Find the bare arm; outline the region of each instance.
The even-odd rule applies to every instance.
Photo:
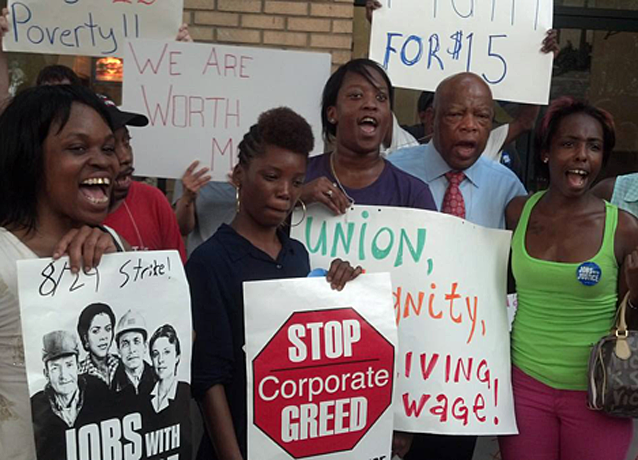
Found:
[[[196,223],[196,199],[200,189],[210,181],[211,177],[208,173],[210,168],[203,168],[195,172],[195,168],[199,165],[199,161],[194,161],[187,169],[182,179],[183,187],[183,194],[175,205],[175,210],[176,216],[180,230],[181,236],[187,236],[194,230]]]
[[[206,393],[201,403],[206,427],[218,457],[224,460],[243,460],[234,429],[232,418],[228,405],[223,385],[217,384],[210,388]]]
[[[611,201],[616,180],[616,176],[611,178],[608,178],[603,180],[596,185],[592,189],[592,193],[596,196],[607,201]]]

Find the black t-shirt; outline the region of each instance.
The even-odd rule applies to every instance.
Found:
[[[201,399],[209,388],[217,384],[224,386],[235,429],[242,454],[246,459],[247,431],[246,378],[244,321],[243,282],[300,277],[306,277],[310,270],[309,257],[304,245],[281,232],[277,234],[283,246],[276,260],[253,245],[230,226],[223,224],[213,236],[194,251],[185,268],[190,285],[193,323],[196,336],[193,348],[191,388],[195,397]],[[199,450],[197,459],[217,459],[209,437],[205,433]]]

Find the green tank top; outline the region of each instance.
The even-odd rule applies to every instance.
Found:
[[[607,203],[603,241],[598,253],[590,260],[580,263],[560,263],[533,258],[526,252],[525,239],[530,213],[545,192],[539,192],[530,197],[524,207],[512,241],[512,268],[518,295],[518,308],[512,330],[512,362],[528,375],[553,388],[569,390],[587,390],[587,366],[592,345],[609,332],[615,317],[617,298],[618,265],[614,252],[614,242],[618,216],[618,207]]]

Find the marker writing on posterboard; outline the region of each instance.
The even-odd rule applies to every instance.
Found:
[[[222,91],[223,86],[211,85],[216,91],[208,94],[176,92],[173,84],[168,84],[160,92],[148,90],[145,85],[140,85],[141,98],[151,125],[157,126],[189,129],[193,128],[212,129],[216,130],[216,134],[211,137],[210,147],[211,157],[211,170],[230,170],[236,157],[238,142],[229,135],[224,135],[224,130],[242,127],[242,100],[236,97],[228,97]],[[213,46],[198,70],[199,74],[212,80],[220,79],[225,80],[231,79],[246,80],[251,78],[255,66],[252,56],[230,52],[220,52]],[[184,69],[182,61],[182,52],[171,48],[171,44],[166,44],[153,55],[142,56],[133,43],[128,43],[134,65],[133,70],[139,75],[150,74],[168,79],[181,76],[192,69]]]
[[[54,297],[59,291],[74,292],[85,289],[92,289],[95,293],[99,291],[101,279],[99,266],[85,272],[72,273],[68,259],[49,262],[41,272],[41,279],[38,289],[39,295],[43,297]],[[119,285],[120,289],[147,279],[164,277],[170,279],[171,265],[170,258],[149,260],[133,256],[119,266],[117,271],[120,276]]]
[[[427,232],[426,228],[419,228],[414,232],[410,232],[404,228],[396,229],[384,226],[370,230],[366,221],[370,215],[365,209],[361,214],[364,221],[360,224],[352,222],[345,223],[324,221],[321,225],[317,236],[313,234],[313,217],[309,216],[305,221],[304,243],[310,253],[333,257],[338,255],[347,257],[351,254],[360,261],[364,261],[369,257],[379,261],[388,258],[393,261],[393,267],[400,267],[410,259],[415,263],[425,263],[427,267],[427,275],[431,274],[433,269],[433,260],[425,257],[426,238]],[[353,244],[356,240],[359,244]]]
[[[448,385],[446,389],[436,394],[428,393],[413,394],[409,392],[402,393],[402,407],[406,416],[414,418],[425,417],[436,417],[440,423],[459,423],[465,426],[470,422],[483,424],[487,423],[500,424],[497,415],[490,420],[484,412],[488,407],[487,401],[491,402],[494,409],[498,408],[499,382],[498,377],[493,379],[488,360],[470,357],[455,357],[450,354],[444,354],[428,352],[416,353],[408,350],[405,354],[405,363],[402,372],[402,376],[409,379],[418,379],[426,382],[430,379]],[[453,396],[454,386],[463,384],[484,384],[469,400],[460,396]]]
[[[15,43],[25,42],[33,45],[54,46],[62,46],[70,48],[79,48],[90,46],[97,49],[101,54],[108,55],[117,52],[120,45],[117,37],[132,38],[140,38],[142,31],[140,12],[124,11],[119,15],[114,16],[108,9],[108,5],[101,5],[93,11],[87,9],[85,17],[74,25],[66,24],[62,26],[51,22],[51,18],[47,16],[42,17],[25,2],[15,1],[10,4],[10,14],[12,35]],[[119,3],[145,5],[150,7],[157,0],[112,0],[112,4]],[[85,7],[80,0],[62,0],[62,7],[75,8]]]
[[[511,39],[508,29],[527,27],[537,31],[541,4],[541,0],[535,0],[535,13],[533,18],[517,15],[516,0],[492,0],[481,4],[473,0],[432,0],[432,9],[427,9],[429,18],[433,22],[444,12],[457,19],[462,26],[449,35],[431,29],[426,33],[402,33],[391,30],[386,32],[382,64],[386,70],[391,65],[410,67],[423,67],[430,71],[443,73],[450,67],[458,71],[460,62],[466,71],[480,74],[488,84],[497,85],[507,78],[509,67],[507,55],[508,43]],[[494,30],[487,34],[477,35],[484,24],[485,18],[489,18]],[[489,72],[483,68],[489,62]],[[483,14],[478,13],[479,8],[484,9]],[[477,61],[480,68],[475,68]]]
[[[394,300],[394,306],[397,326],[402,321],[410,319],[448,322],[449,326],[467,328],[466,344],[470,344],[478,336],[487,336],[487,327],[485,321],[480,319],[479,296],[473,295],[465,295],[459,287],[459,282],[451,282],[448,289],[440,293],[436,283],[432,282],[428,285],[426,290],[420,290],[416,292],[411,292],[400,285],[393,290]]]

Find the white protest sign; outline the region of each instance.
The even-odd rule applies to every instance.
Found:
[[[183,0],[9,0],[9,31],[3,39],[3,49],[8,51],[56,54],[86,55],[99,57],[110,56],[122,57],[126,40],[137,38],[175,39],[182,20]]]
[[[120,458],[123,451],[138,459],[159,458],[190,460],[192,451],[190,413],[190,369],[192,333],[189,290],[180,256],[176,251],[122,253],[104,256],[98,268],[72,275],[66,258],[55,261],[48,259],[18,261],[18,284],[27,377],[31,401],[37,460],[61,459],[90,460],[97,458]],[[136,375],[136,384],[128,375]],[[58,404],[66,405],[66,410],[61,410]]]
[[[397,335],[392,306],[392,288],[389,273],[363,275],[347,284],[342,291],[332,290],[324,277],[266,281],[244,283],[245,318],[248,394],[248,460],[287,460],[295,458],[337,460],[390,458],[393,423],[393,400]]]
[[[388,72],[395,86],[433,91],[444,78],[460,72],[472,72],[481,76],[490,86],[495,99],[534,104],[548,104],[552,65],[552,55],[539,52],[546,33],[552,26],[553,0],[384,0],[382,8],[374,12],[370,50],[370,58],[380,63]]]
[[[312,267],[325,267],[332,258],[339,257],[361,266],[369,273],[388,271],[392,274],[395,319],[398,325],[400,346],[397,362],[397,399],[395,403],[395,429],[401,431],[467,435],[512,434],[517,432],[514,414],[510,375],[510,355],[508,321],[505,303],[507,266],[511,233],[507,231],[487,229],[449,215],[428,211],[402,208],[362,206],[351,208],[345,216],[333,216],[322,206],[311,206],[304,222],[292,230],[292,236],[303,242],[309,251]]]
[[[124,109],[145,114],[150,119],[150,126],[133,131],[136,169],[140,175],[161,177],[180,178],[190,163],[196,160],[211,168],[213,180],[226,181],[226,176],[236,162],[238,145],[250,127],[255,124],[260,113],[275,107],[288,106],[304,117],[313,128],[316,152],[322,152],[320,109],[321,90],[330,73],[330,54],[203,44],[136,40],[129,42],[125,56],[123,101]]]

